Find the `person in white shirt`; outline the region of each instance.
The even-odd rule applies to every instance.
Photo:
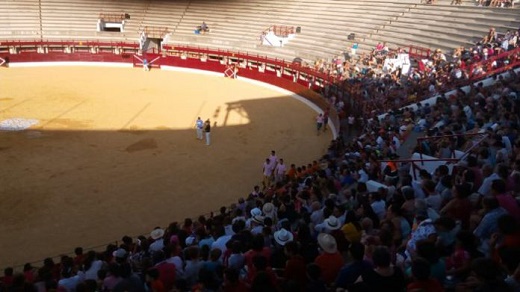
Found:
[[[401,145],[400,142],[398,135],[395,133],[393,133],[392,138],[392,142],[394,145],[396,150],[400,148]]]
[[[263,188],[264,190],[269,187],[271,186],[271,179],[273,172],[274,169],[272,164],[271,163],[269,158],[266,158],[266,159],[263,165]]]
[[[361,168],[357,171],[358,177],[357,181],[361,183],[365,183],[367,182],[369,178],[367,173],[366,172],[363,168]]]
[[[264,217],[259,215],[260,216],[255,216],[252,218],[251,225],[251,232],[253,235],[257,234],[261,234],[263,231],[263,225]]]
[[[482,183],[482,184],[478,190],[478,192],[481,196],[486,197],[491,197],[491,187],[492,181],[496,179],[500,179],[500,177],[497,173],[497,171],[496,171],[492,173],[492,167],[490,164],[486,164],[482,166],[482,171],[485,177]],[[497,168],[498,170],[498,165]]]
[[[275,168],[275,182],[279,182],[283,181],[285,176],[286,170],[286,165],[284,164],[284,160],[281,158],[280,158],[278,163]]]
[[[383,201],[379,193],[370,193],[369,197],[371,204],[370,204],[374,212],[378,217],[381,221],[385,218],[386,214],[386,204],[384,200]]]
[[[316,118],[316,125],[317,131],[317,135],[320,135],[320,132],[324,122],[324,118],[322,113],[320,113]]]
[[[216,236],[218,236],[216,240],[216,241],[212,244],[211,249],[219,248],[223,254],[227,249],[226,245],[228,241],[232,238],[232,235],[227,235],[225,234],[225,230],[223,226],[217,226],[215,232]]]
[[[376,142],[379,148],[383,148],[382,147],[385,141],[382,134],[378,135],[378,136],[376,140]]]
[[[273,169],[276,167],[278,159],[276,155],[276,153],[273,149],[269,157],[269,162]]]

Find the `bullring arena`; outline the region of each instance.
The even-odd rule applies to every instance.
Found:
[[[114,240],[114,232],[136,236],[166,222],[181,221],[197,212],[204,214],[235,202],[240,197],[246,197],[254,185],[262,181],[262,163],[274,148],[287,162],[301,164],[324,153],[332,137],[329,133],[316,137],[314,125],[315,111],[282,91],[239,80],[226,79],[221,75],[213,75],[155,70],[144,72],[140,69],[97,67],[40,67],[3,69],[1,73],[1,119],[21,118],[38,120],[37,124],[22,132],[1,131],[2,166],[1,171],[1,220],[2,264],[22,263],[67,252],[71,246],[97,246]],[[196,139],[194,125],[198,116],[213,121],[212,146]],[[37,245],[29,238],[39,238]]]
[[[418,162],[433,175],[439,165],[448,165],[452,175],[457,173],[453,165],[479,153],[493,136],[484,130],[470,134],[474,146],[451,150],[447,158],[421,148],[430,130],[440,137],[453,137],[443,127],[452,128],[455,136],[465,138],[470,119],[447,120],[440,112],[461,114],[465,102],[470,112],[514,125],[520,89],[520,18],[514,1],[430,0],[363,1],[355,0],[244,1],[234,0],[3,0],[0,4],[0,124],[0,268],[11,267],[20,273],[25,263],[31,263],[22,285],[31,286],[27,277],[38,271],[39,285],[52,285],[81,276],[79,270],[92,268],[92,259],[100,263],[91,279],[108,292],[103,272],[136,272],[142,277],[140,284],[151,285],[146,265],[165,263],[163,256],[180,259],[175,268],[180,272],[198,247],[203,231],[227,242],[237,227],[247,235],[238,239],[244,254],[249,253],[246,285],[253,285],[253,245],[263,231],[265,248],[288,257],[283,246],[294,239],[298,249],[306,246],[305,264],[318,263],[320,254],[337,254],[343,264],[353,259],[341,241],[350,249],[354,240],[341,228],[366,218],[378,223],[404,210],[404,181],[440,183],[440,177],[418,177]],[[262,185],[264,161],[274,149],[287,166],[313,166],[307,171],[284,175],[273,196],[255,198],[240,206],[246,217],[241,219],[235,206],[201,227],[200,222],[177,231],[168,224],[212,214],[248,196],[255,185]],[[473,86],[480,82],[497,95],[507,93],[497,110],[480,109]],[[407,236],[394,225],[393,244],[406,246],[413,238],[411,224],[422,214],[414,202],[410,218],[401,216],[411,226]],[[196,139],[196,117],[211,121],[211,145]],[[328,130],[316,132],[318,113],[328,113]],[[327,288],[346,288],[335,282],[341,264],[327,276]],[[71,254],[76,246],[96,253],[90,260]],[[278,258],[279,283],[290,284],[283,274],[286,262]],[[167,239],[150,234],[157,227],[166,228]],[[0,279],[0,289],[8,287],[10,268]],[[497,74],[503,74],[505,91],[496,90]],[[181,274],[180,278],[196,288],[199,274],[189,279]],[[511,166],[520,155],[511,140]],[[40,268],[45,258],[53,258],[57,266]],[[222,243],[208,246],[214,250],[232,251]],[[129,235],[135,242],[119,246],[123,235]],[[330,261],[322,262],[318,270],[331,268]],[[153,242],[166,245],[155,250],[147,245]],[[396,196],[383,196],[393,186]],[[442,201],[443,207],[454,200],[449,196]],[[234,218],[247,224],[228,224]],[[325,232],[332,246],[324,245]],[[303,273],[304,283],[312,273]],[[496,115],[509,110],[507,117]]]

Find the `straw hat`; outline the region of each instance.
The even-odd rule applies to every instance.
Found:
[[[264,204],[262,210],[265,216],[268,217],[272,218],[274,217],[275,209],[274,205],[271,203],[269,202]]]
[[[335,239],[332,235],[325,233],[320,233],[318,236],[318,243],[322,250],[328,253],[332,254],[337,252],[337,244]]]
[[[261,210],[258,208],[254,208],[250,211],[251,217],[258,216],[262,215],[262,210]]]
[[[324,220],[324,225],[327,230],[331,231],[339,229],[341,227],[339,221],[335,216],[331,215],[330,217]]]
[[[154,240],[156,240],[163,237],[165,232],[164,230],[160,228],[158,228],[154,229],[150,234],[150,237]]]
[[[285,229],[283,227],[282,229],[274,233],[274,238],[276,242],[282,246],[283,246],[287,243],[293,240],[293,234]]]

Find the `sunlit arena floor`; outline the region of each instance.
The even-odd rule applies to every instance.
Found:
[[[46,257],[72,252],[75,246],[92,247],[114,242],[124,235],[133,236],[150,232],[155,226],[165,226],[171,222],[208,213],[246,196],[262,178],[262,164],[272,149],[288,163],[305,164],[323,155],[332,137],[330,131],[317,137],[315,127],[316,111],[284,92],[245,81],[204,74],[168,71],[96,67],[40,67],[36,68],[0,68],[0,121],[31,121],[36,124],[22,131],[0,130],[0,267],[39,261]],[[213,126],[210,146],[196,139],[195,120],[199,116],[204,120],[209,118]]]

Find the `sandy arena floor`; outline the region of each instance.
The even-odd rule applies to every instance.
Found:
[[[239,80],[232,80],[214,76],[155,70],[147,72],[137,69],[74,67],[50,67],[46,68],[1,68],[0,73],[0,121],[12,118],[38,119],[39,123],[24,131],[14,132],[0,131],[0,268],[40,260],[46,257],[72,252],[75,246],[89,247],[102,245],[120,239],[124,234],[133,236],[149,232],[156,226],[207,213],[248,194],[253,185],[261,181],[262,163],[273,148],[287,163],[306,164],[323,154],[332,137],[330,133],[316,137],[314,125],[315,112],[304,104],[284,94]],[[197,140],[194,125],[197,115],[214,122],[211,147]]]

